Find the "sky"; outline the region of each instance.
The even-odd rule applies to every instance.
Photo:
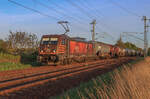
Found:
[[[132,36],[125,34],[122,33],[125,32],[141,32],[138,34],[136,33],[132,33],[132,35],[136,36],[139,38],[143,39],[143,34],[140,34],[140,33],[144,31],[144,23],[142,20],[142,16],[146,16],[150,19],[150,0],[11,0],[23,5],[29,8],[32,8],[34,11],[27,9],[12,3],[7,0],[0,0],[0,39],[6,39],[9,34],[9,31],[24,31],[29,33],[33,33],[37,35],[40,40],[41,35],[50,34],[62,34],[64,33],[64,29],[56,22],[61,21],[68,21],[69,23],[70,32],[67,34],[70,36],[84,37],[91,41],[91,31],[92,27],[90,23],[95,19],[96,21],[96,29],[95,27],[96,35],[96,39],[103,42],[107,43],[114,44],[116,41],[120,36],[121,35],[123,40],[125,41],[129,41],[135,44],[140,47],[143,47],[143,41],[141,41],[137,39]],[[149,32],[147,36],[150,37],[150,33]],[[149,39],[149,46],[150,44],[150,39],[148,37],[148,41]],[[37,11],[41,13],[43,14],[41,14],[37,13]]]

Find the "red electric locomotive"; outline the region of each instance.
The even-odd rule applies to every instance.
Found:
[[[76,40],[75,38],[71,38],[66,35],[62,34],[63,35],[45,35],[42,37],[39,49],[38,62],[46,63],[55,62],[53,63],[60,62],[64,64],[72,62],[73,60],[76,61],[84,61],[86,57],[91,57],[93,54],[93,47],[92,43],[86,42],[87,41]]]

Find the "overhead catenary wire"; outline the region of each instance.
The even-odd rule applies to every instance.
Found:
[[[84,8],[88,8],[89,9],[93,12],[94,10],[94,14],[96,15],[96,17],[100,18],[98,17],[103,17],[103,15],[94,8],[95,7],[91,5],[90,7],[88,3],[88,2],[84,0],[78,0],[79,4],[80,2],[83,7],[84,5]]]
[[[107,0],[109,1],[114,5],[118,7],[124,11],[134,16],[139,17],[143,17],[138,14],[124,7],[118,3],[113,0]]]
[[[57,4],[55,4],[58,8],[60,7],[61,8],[65,8]],[[76,9],[76,4],[74,6],[74,2],[73,5]],[[90,16],[90,14],[88,13],[86,14],[87,17],[87,14]],[[84,9],[82,13],[85,13],[83,12],[87,13],[84,11]],[[91,19],[93,17],[89,17]],[[77,5],[79,8],[80,6]],[[81,10],[79,9],[78,9],[79,11]],[[52,0],[47,0],[50,1]],[[86,18],[81,18],[84,19]],[[80,17],[79,19],[81,19]],[[69,2],[69,4],[70,4],[70,3]],[[81,7],[81,9],[82,9],[82,8]],[[67,9],[66,8],[66,10],[67,10]],[[81,25],[81,22],[80,23]],[[86,30],[87,30],[87,29],[86,28]],[[88,32],[89,32],[89,31],[88,30]]]
[[[73,12],[71,11],[64,6],[65,5],[61,6],[54,2],[51,1],[53,0],[46,0],[49,2],[54,4],[55,6],[56,7],[61,9],[65,9],[63,10],[68,13],[69,12]],[[86,18],[79,16],[78,17],[78,18],[84,20]],[[73,14],[74,18],[76,15],[77,14]]]
[[[86,16],[88,16],[89,19],[95,19],[95,17],[93,17],[93,15],[91,15],[91,13],[89,13],[84,9],[85,7],[84,8],[79,6],[79,5],[73,2],[71,0],[65,0],[70,2],[66,2],[70,4],[79,10],[81,13],[85,14]],[[101,26],[105,27],[107,30],[111,28],[108,25],[105,24],[103,22],[98,19],[99,23],[101,24]],[[109,34],[106,35],[110,35],[110,37],[114,39],[113,36]],[[57,7],[60,7],[59,5],[56,5]],[[48,1],[52,1],[52,0],[48,0]],[[90,7],[87,8],[90,9]],[[80,1],[79,3],[81,3]],[[82,6],[83,6],[83,5]],[[62,7],[61,7],[62,8]],[[96,15],[95,15],[96,16]],[[99,29],[99,28],[98,28]]]
[[[102,27],[109,29],[107,28],[111,29],[111,27],[110,27],[104,23],[100,20],[99,20],[101,16],[99,18],[99,15],[96,15],[99,14],[99,13],[100,12],[96,11],[98,13],[96,14],[94,15],[98,17],[97,21],[98,20],[101,25],[102,26],[104,26]],[[92,9],[93,8],[89,7],[88,3],[86,1],[82,2],[84,0],[78,0],[81,2],[79,3],[85,4],[81,6],[86,6],[84,8]],[[114,41],[114,37],[111,35],[107,33],[108,37],[109,35]],[[101,29],[99,27],[96,28]]]
[[[34,9],[19,3],[12,0],[7,0],[10,2],[17,5],[32,11],[40,14],[41,15],[48,17],[49,17],[58,21],[59,19],[60,21],[60,19],[53,16],[51,16],[42,12],[38,10],[36,10]],[[91,19],[92,18],[89,13],[87,11],[88,17],[89,15]],[[80,7],[80,6],[79,5],[79,7]],[[84,10],[83,9],[83,11],[84,11]],[[85,10],[85,12],[86,12],[86,11]]]
[[[89,13],[81,7],[75,3],[70,0],[65,0],[69,2],[67,3],[69,3],[76,8],[82,13],[84,13],[87,17],[88,15],[89,19],[95,19],[95,17],[92,17],[94,16],[90,14],[92,13]],[[106,29],[110,29],[110,27],[103,23],[103,22],[99,20],[98,19],[99,23],[102,23],[100,24],[104,26],[105,27],[109,27]],[[108,35],[109,35],[109,34],[108,33]]]
[[[43,16],[48,17],[57,21],[58,21],[62,20],[53,16],[51,16],[42,12],[38,10],[36,10],[34,9],[19,3],[12,0],[7,0],[10,2],[14,4],[29,10],[33,12],[35,12]]]
[[[64,12],[57,10],[54,8],[41,2],[37,0],[35,2],[35,3],[46,8],[48,8],[48,9],[53,11],[57,13],[58,14],[62,15],[71,19],[78,23],[82,24],[83,25],[81,22],[81,20],[73,17],[69,15],[64,13]],[[83,30],[85,29],[78,26],[78,28],[83,29]],[[69,20],[68,19],[68,21],[69,21]]]
[[[135,44],[140,46],[144,44],[142,44],[143,42],[143,39],[137,37],[130,34],[128,36],[126,33],[126,35],[127,39],[126,37],[127,42],[129,42],[127,41],[132,42],[137,43]],[[133,40],[134,37],[134,41],[130,41],[132,40]],[[132,39],[128,39],[131,38],[132,38]],[[141,42],[141,41],[142,41],[142,42]]]
[[[35,9],[31,8],[19,3],[12,0],[7,0],[10,2],[14,4],[29,10],[37,13],[43,16],[45,16],[53,19],[59,21],[57,20],[61,20],[60,19],[53,16],[51,16],[40,11]]]
[[[142,39],[133,35],[127,33],[127,35],[128,35],[135,38],[139,40],[144,41],[144,39]]]
[[[57,10],[54,8],[41,2],[37,0],[36,1],[34,0],[35,3],[40,5],[51,10],[52,10],[57,13],[62,15],[71,19],[75,19],[71,16],[69,16],[64,13],[61,11]]]
[[[65,0],[69,2],[67,3],[69,3],[76,8],[82,13],[84,13],[87,17],[88,15],[89,19],[94,19],[96,18],[92,18],[94,17],[89,13],[83,9],[83,8],[78,5],[70,0]]]

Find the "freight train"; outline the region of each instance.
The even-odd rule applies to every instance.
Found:
[[[40,44],[39,49],[38,62],[45,63],[47,64],[52,62],[57,63],[64,64],[68,64],[74,61],[77,62],[84,62],[88,59],[94,58],[98,58],[102,59],[118,57],[131,56],[142,56],[143,54],[143,52],[141,51],[136,51],[132,49],[128,49],[120,48],[120,47],[95,41],[96,42],[88,41],[83,40],[85,39],[77,38],[72,38],[66,35],[62,34],[63,35],[43,35]]]

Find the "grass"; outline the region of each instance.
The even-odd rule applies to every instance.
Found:
[[[19,63],[20,62],[20,58],[22,57],[18,56],[15,56],[10,54],[4,53],[1,52],[0,55],[0,62],[12,62]]]
[[[19,63],[15,63],[7,62],[3,62],[5,63],[0,63],[0,71],[5,71],[12,70],[23,69],[31,67],[31,65],[26,65]]]
[[[9,54],[4,53],[0,53],[0,71],[5,71],[12,70],[23,69],[31,67],[31,65],[27,65],[29,64],[25,65],[20,63],[21,56],[20,58],[20,56],[16,56]]]
[[[125,65],[113,71],[102,75],[86,83],[82,83],[79,87],[75,88],[63,93],[62,95],[55,97],[52,98],[61,99],[148,99],[150,96],[150,66],[150,58],[147,58],[147,59],[141,62],[137,63],[138,60],[127,65]],[[136,63],[138,64],[135,64]]]

